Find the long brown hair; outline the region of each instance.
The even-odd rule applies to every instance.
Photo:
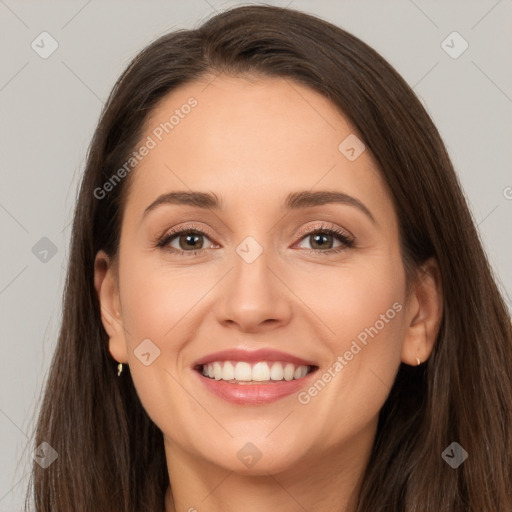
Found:
[[[101,249],[116,257],[125,198],[131,180],[129,175],[100,200],[94,194],[127,161],[142,133],[149,113],[164,96],[183,84],[222,72],[237,76],[252,74],[281,77],[304,84],[330,99],[353,124],[378,165],[392,197],[399,221],[401,247],[405,269],[416,269],[431,256],[437,259],[443,284],[443,316],[431,359],[418,368],[402,364],[380,415],[376,439],[358,499],[357,511],[428,512],[504,512],[512,509],[512,334],[510,318],[495,281],[461,188],[439,133],[409,86],[381,56],[356,37],[319,18],[289,9],[261,5],[239,7],[220,13],[195,30],[179,30],[159,38],[138,54],[116,83],[106,103],[91,144],[75,212],[60,334],[48,377],[35,435],[35,447],[47,441],[59,456],[46,470],[35,461],[31,480],[37,511],[123,512],[164,511],[164,493],[169,484],[162,434],[142,407],[127,368],[119,379],[100,317],[100,309],[93,282],[95,254]],[[454,441],[468,452],[468,459],[455,470],[440,455]]]

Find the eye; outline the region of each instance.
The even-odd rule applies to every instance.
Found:
[[[337,253],[346,249],[354,247],[354,239],[349,235],[337,227],[331,227],[327,225],[323,225],[307,232],[301,232],[302,237],[301,240],[310,240],[313,247],[311,248],[305,248],[305,250],[309,252],[326,254]],[[333,239],[340,241],[340,246],[333,248]]]
[[[204,231],[195,226],[189,225],[180,229],[174,230],[166,234],[157,241],[156,245],[171,253],[177,254],[183,256],[196,255],[206,250],[204,239],[211,241],[208,234]],[[311,240],[314,247],[310,248],[303,248],[308,252],[316,254],[326,254],[337,253],[346,249],[354,247],[355,243],[354,239],[339,228],[326,225],[322,225],[313,229],[304,230],[299,233],[301,240]],[[334,242],[332,239],[336,240],[341,244],[337,247],[333,247]],[[215,244],[209,244],[209,249]]]
[[[192,226],[186,226],[181,229],[174,230],[169,233],[167,233],[158,241],[157,246],[165,249],[169,252],[181,255],[195,255],[204,250],[204,239],[210,240],[207,233],[202,230]]]

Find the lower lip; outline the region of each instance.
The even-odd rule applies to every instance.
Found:
[[[307,384],[312,376],[316,371],[316,369],[302,378],[296,380],[288,381],[284,380],[258,384],[236,384],[221,380],[217,380],[206,377],[197,371],[195,372],[205,387],[211,392],[223,399],[229,402],[242,405],[254,405],[270,403],[290,395],[297,392]]]

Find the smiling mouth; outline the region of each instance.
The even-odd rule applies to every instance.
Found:
[[[300,365],[288,362],[274,361],[260,361],[252,363],[244,361],[215,361],[210,363],[198,365],[195,369],[204,377],[213,380],[220,380],[228,383],[245,385],[258,384],[270,384],[285,381],[299,380],[314,372],[319,367],[308,365]]]

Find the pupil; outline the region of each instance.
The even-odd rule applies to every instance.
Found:
[[[313,235],[313,237],[315,241],[314,243],[317,244],[317,240],[320,238],[324,238],[329,237],[332,235],[324,234],[315,234],[317,235]],[[325,244],[320,243],[320,248],[325,248]],[[329,247],[330,249],[330,246]]]
[[[193,238],[196,243],[201,235],[199,234],[186,234],[188,235],[184,235],[180,238],[184,238],[186,242],[185,245],[191,241]],[[193,247],[191,248],[195,248],[197,247]]]

